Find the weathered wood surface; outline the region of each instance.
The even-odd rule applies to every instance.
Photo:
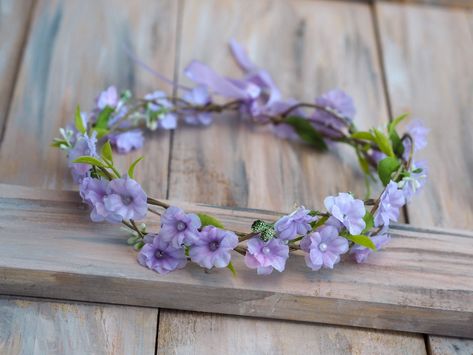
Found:
[[[445,226],[469,229],[473,229],[473,150],[471,143],[473,136],[472,114],[473,106],[473,19],[472,12],[442,8],[433,8],[422,6],[379,3],[376,10],[380,33],[384,65],[386,69],[387,86],[391,104],[394,111],[409,111],[415,117],[422,118],[431,129],[428,148],[420,155],[428,159],[430,179],[425,192],[418,196],[408,208],[409,221],[415,225],[432,226]],[[473,342],[456,339],[435,337],[429,339],[433,354],[448,354],[457,348],[459,353],[473,354]]]
[[[338,266],[336,272],[329,270],[314,273],[306,268],[302,255],[291,258],[285,273],[261,278],[243,265],[242,257],[235,256],[235,266],[239,274],[235,279],[226,269],[207,273],[193,265],[167,276],[157,274],[138,265],[134,251],[125,244],[126,236],[119,232],[116,226],[92,224],[79,201],[66,194],[65,201],[45,199],[45,194],[35,195],[33,188],[27,195],[0,199],[0,278],[0,293],[4,294],[194,310],[219,313],[357,326],[447,335],[473,336],[473,235],[469,232],[435,230],[417,231],[411,227],[400,225],[392,231],[393,241],[382,254],[374,255],[367,264],[359,265],[349,261]],[[259,218],[274,219],[276,215],[270,212],[240,209],[236,210],[200,205],[180,204],[188,210],[197,210],[218,216],[228,228],[244,231],[252,220]],[[1,196],[11,194],[12,186],[1,185]]]
[[[213,314],[206,314],[176,311],[168,311],[160,315],[160,321],[168,326],[160,328],[157,349],[158,355],[213,354],[306,354],[320,355],[331,354],[352,354],[375,355],[383,354],[416,355],[427,354],[422,337],[412,334],[340,327],[281,321],[276,322],[263,319],[254,320],[243,317],[223,317]],[[254,333],[252,337],[247,336]]]
[[[142,354],[150,355],[155,353],[155,345],[158,310],[154,309],[105,305],[83,304],[7,298],[0,298],[0,353],[5,355],[22,354],[34,355],[75,354],[106,354],[115,355]]]
[[[183,6],[181,44],[179,48],[179,74],[191,59],[199,59],[225,75],[243,75],[228,52],[228,40],[234,37],[245,47],[256,64],[268,69],[285,96],[310,101],[317,95],[338,86],[353,94],[357,104],[359,125],[369,127],[388,119],[382,85],[370,9],[368,5],[314,1],[184,1]],[[168,198],[213,204],[289,211],[295,203],[318,207],[326,195],[347,189],[361,193],[364,186],[351,151],[343,150],[341,154],[319,154],[309,147],[276,138],[269,132],[243,123],[237,115],[216,116],[214,126],[201,130],[185,127],[175,132],[173,144]],[[280,324],[276,321],[265,321],[258,335],[232,317],[214,316],[222,332],[221,337],[236,347],[234,352],[245,352],[247,344],[258,344],[260,338],[265,338],[276,350]],[[189,335],[173,337],[174,344],[163,338],[177,326],[163,309],[159,327],[159,340],[167,343],[167,349],[182,346],[179,342]],[[201,322],[199,314],[189,314],[187,321],[182,313],[178,321],[188,325],[195,322],[204,326],[188,329],[194,338],[206,338],[205,317]],[[344,333],[346,338],[356,344],[355,334],[336,327],[326,327],[326,332],[337,336]],[[246,342],[237,342],[235,336],[235,329]],[[180,75],[180,82],[190,83]],[[212,26],[208,26],[208,19],[212,18]],[[330,352],[338,352],[334,346]]]
[[[120,88],[133,90],[137,95],[142,95],[159,87],[166,89],[157,79],[137,66],[127,55],[124,46],[128,46],[144,60],[165,75],[172,77],[174,72],[176,25],[177,27],[177,2],[170,0],[164,1],[142,0],[133,3],[125,0],[114,1],[112,14],[110,1],[78,0],[66,1],[46,0],[37,1],[29,37],[16,84],[4,139],[0,153],[0,181],[4,182],[60,189],[72,188],[72,183],[68,169],[62,153],[50,147],[51,139],[58,135],[58,128],[69,122],[78,103],[87,111],[93,106],[94,96],[109,85],[115,85]],[[144,184],[149,191],[161,195],[166,193],[168,156],[169,152],[169,133],[157,133],[148,139],[146,148],[148,164],[143,173],[154,176]],[[124,162],[136,157],[137,153],[125,157]]]
[[[58,128],[68,123],[76,105],[80,103],[85,111],[93,105],[94,95],[107,86],[113,84],[123,89],[130,88],[140,95],[162,86],[159,81],[138,67],[128,57],[123,47],[128,46],[145,61],[164,74],[172,77],[174,72],[176,26],[177,22],[177,4],[174,0],[165,1],[141,0],[132,2],[126,1],[107,1],[82,0],[60,1],[35,1],[35,8],[24,54],[21,60],[13,51],[12,45],[21,46],[22,28],[25,32],[27,27],[21,27],[29,11],[30,1],[0,1],[1,16],[0,24],[0,122],[4,115],[3,99],[10,99],[9,92],[18,65],[19,71],[4,139],[0,153],[0,181],[59,189],[68,188],[72,185],[66,162],[62,154],[49,147],[50,140],[57,135]],[[147,158],[151,163],[145,165],[138,175],[154,176],[143,183],[152,194],[165,195],[167,188],[167,169],[170,139],[168,133],[159,133],[147,138]],[[94,321],[87,327],[88,318],[83,318],[84,325],[78,338],[85,349],[93,346],[93,341],[101,342],[93,332]],[[130,311],[125,307],[115,309],[121,329],[132,329],[135,318],[126,316]],[[23,327],[22,338],[35,331],[36,323],[32,321]],[[139,342],[140,338],[122,340],[129,347],[133,341]],[[137,156],[137,152],[121,160],[127,162]],[[149,327],[156,330],[157,317]],[[57,342],[61,341],[61,333],[57,333]],[[148,345],[136,343],[136,347]],[[110,328],[109,338],[114,329]]]
[[[448,355],[452,354],[457,355],[473,355],[473,340],[461,339],[444,337],[432,336],[428,336],[428,346],[431,355]]]
[[[14,88],[15,80],[19,67],[18,63],[20,62],[23,48],[26,40],[28,27],[33,5],[33,1],[29,0],[20,1],[12,0],[2,0],[0,3],[0,95],[0,140],[1,140],[8,110],[10,106],[11,96]]]

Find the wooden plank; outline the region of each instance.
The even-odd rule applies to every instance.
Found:
[[[226,1],[185,1],[184,6],[180,52],[180,72],[192,58],[202,60],[221,73],[228,75],[241,75],[229,53],[227,45],[229,39],[235,37],[248,49],[252,58],[270,71],[286,96],[311,101],[317,95],[338,85],[353,94],[358,105],[358,123],[363,127],[368,127],[388,118],[383,94],[370,11],[367,5],[328,2]],[[266,131],[245,125],[234,115],[216,116],[214,125],[204,130],[183,127],[175,133],[172,155],[169,188],[169,198],[231,206],[290,210],[295,203],[318,207],[326,195],[343,190],[362,192],[363,185],[352,154],[346,150],[337,152],[344,154],[320,155],[307,147],[278,139]],[[218,339],[224,344],[233,344],[235,352],[248,352],[246,344],[259,343],[260,338],[268,339],[267,345],[273,344],[272,349],[278,348],[277,340],[281,324],[276,321],[266,321],[257,336],[251,327],[244,327],[232,317],[214,316],[220,328],[225,330]],[[206,339],[205,326],[189,329],[184,324],[208,324],[200,314],[183,315],[175,320],[163,310],[160,319],[160,341],[167,343],[166,351],[173,347],[166,334],[182,328],[182,336],[176,335],[174,347],[182,348],[178,341],[188,337]],[[324,331],[334,337],[344,334],[348,342],[358,343],[352,332],[327,326]],[[209,344],[206,350],[217,354],[220,348]],[[238,341],[234,328],[245,342]],[[192,351],[202,349],[196,344]],[[247,321],[255,326],[258,321]]]
[[[50,302],[42,300],[30,300],[11,298],[0,298],[0,354],[29,354],[33,355],[52,354],[154,354],[158,310],[143,308],[103,305]]]
[[[447,354],[464,355],[469,355],[473,354],[473,340],[462,339],[452,338],[433,336],[428,336],[428,344],[430,351],[430,355],[443,355]]]
[[[94,97],[108,85],[115,85],[120,89],[132,89],[138,96],[163,86],[157,79],[137,66],[126,54],[124,46],[130,46],[140,58],[165,75],[172,77],[174,72],[175,40],[177,21],[177,3],[171,0],[165,1],[142,0],[132,3],[126,0],[120,0],[113,4],[113,14],[109,1],[79,0],[68,1],[46,0],[37,3],[29,40],[24,54],[5,133],[5,137],[0,154],[0,181],[5,182],[58,189],[70,188],[72,183],[63,153],[51,148],[49,143],[58,133],[58,128],[69,123],[78,103],[85,109],[92,109]],[[147,165],[144,172],[153,177],[144,183],[149,191],[164,197],[167,189],[167,170],[169,150],[169,133],[157,133],[149,137],[146,144],[147,158],[155,163]],[[141,153],[137,151],[123,160],[128,162]]]
[[[417,230],[412,227],[400,225],[392,231],[393,241],[385,251],[372,257],[368,263],[360,265],[347,261],[339,265],[335,271],[312,272],[306,267],[302,255],[291,258],[285,273],[261,278],[243,265],[243,258],[236,254],[234,261],[239,277],[231,277],[228,270],[217,270],[207,273],[193,265],[167,276],[157,274],[140,266],[135,260],[136,254],[125,242],[126,237],[116,226],[91,223],[79,200],[71,201],[67,193],[65,202],[21,197],[22,198],[0,198],[0,294],[5,294],[168,308],[345,325],[446,335],[473,337],[473,236],[471,232],[432,230]],[[231,229],[246,231],[251,221],[260,218],[270,220],[276,218],[274,213],[253,210],[220,208],[210,206],[182,204],[189,211],[197,210],[215,215]],[[28,196],[33,196],[37,193],[32,189]],[[10,185],[0,189],[13,189]],[[160,221],[154,220],[155,227]]]
[[[467,9],[473,7],[473,0],[375,0],[371,1],[380,3],[384,2],[388,2],[400,4],[400,3],[405,4],[422,4],[428,6],[441,6],[450,8],[455,7]]]
[[[430,180],[426,187],[426,191],[417,197],[408,209],[410,219],[415,225],[429,226],[433,225],[466,229],[473,229],[473,148],[470,143],[473,136],[473,125],[471,125],[471,113],[473,106],[473,67],[470,62],[473,57],[473,44],[472,34],[467,11],[409,5],[385,4],[377,5],[377,13],[380,30],[389,93],[394,113],[411,112],[413,117],[422,118],[430,129],[428,149],[419,153],[421,157],[428,159]]]
[[[63,154],[49,147],[50,140],[57,135],[57,129],[70,121],[76,104],[80,104],[85,110],[92,106],[95,95],[106,86],[114,84],[121,89],[131,89],[140,95],[162,86],[159,81],[138,67],[127,55],[123,49],[124,45],[131,47],[140,58],[171,78],[174,72],[175,49],[177,18],[177,4],[171,0],[165,1],[141,0],[131,3],[125,0],[115,1],[112,9],[109,1],[73,0],[69,1],[38,1],[13,98],[6,131],[0,154],[0,180],[33,186],[45,186],[56,189],[70,188],[72,184]],[[154,164],[148,164],[137,174],[149,176],[144,184],[151,193],[164,196],[167,189],[167,172],[170,138],[169,133],[149,135],[146,143],[147,157]],[[107,346],[115,346],[118,353],[122,349],[124,353],[136,353],[131,346],[144,346],[147,353],[154,353],[154,342],[158,318],[154,317],[146,332],[155,333],[145,343],[139,344],[141,337],[119,340],[126,335],[119,332],[132,330],[136,319],[133,315],[134,310],[123,307],[114,310],[111,314],[121,325],[109,329]],[[9,40],[13,41],[21,35],[20,24],[23,20],[19,14],[7,22],[0,21],[0,32],[8,31]],[[84,330],[82,334],[77,335],[84,349],[94,346],[94,341],[100,346],[101,342]],[[15,12],[26,12],[29,1],[15,1]],[[27,338],[41,318],[22,331],[18,336]],[[60,344],[62,333],[58,332],[51,340]],[[141,153],[137,152],[123,159],[124,164]],[[0,79],[5,80],[3,67],[0,66]],[[87,309],[78,304],[79,312],[88,313]],[[90,321],[90,330],[96,329],[93,317]],[[82,321],[85,329],[89,320],[86,316]],[[2,1],[0,8],[11,4],[7,1]],[[1,51],[9,42],[2,40]],[[3,117],[2,105],[0,101],[0,113]],[[97,311],[101,310],[101,306],[94,306]],[[114,347],[109,352],[114,353]]]
[[[260,319],[256,320],[240,317],[222,317],[217,315],[175,311],[167,311],[160,316],[160,320],[169,326],[160,329],[157,350],[157,354],[221,354],[239,353],[246,354],[358,354],[370,355],[381,354],[417,355],[426,354],[424,343],[422,337],[412,334],[340,327],[335,327],[283,321],[274,322]],[[247,336],[254,333],[252,337]]]
[[[473,73],[471,62],[473,55],[473,32],[471,12],[457,10],[380,3],[376,8],[383,50],[388,88],[392,106],[394,111],[411,111],[414,116],[422,117],[431,129],[430,144],[423,155],[428,158],[431,176],[427,189],[408,209],[410,221],[416,225],[434,225],[473,229],[473,186],[471,182],[473,171],[473,150],[470,143],[473,133],[471,122]],[[473,353],[472,343],[461,339],[434,337],[429,336],[428,340],[432,354]]]
[[[0,3],[0,99],[0,132],[3,132],[6,116],[8,111],[16,77],[21,59],[22,50],[26,40],[26,36],[33,5],[31,0],[20,1],[10,0],[2,0]]]
[[[386,104],[384,99],[370,11],[368,5],[313,1],[280,2],[276,1],[189,1],[184,4],[182,43],[180,55],[180,72],[193,59],[201,60],[225,75],[242,75],[228,52],[228,39],[235,37],[248,48],[250,56],[272,74],[286,97],[294,97],[311,102],[318,95],[337,86],[353,94],[358,110],[357,125],[367,128],[387,120]],[[218,116],[211,127],[201,130],[186,126],[176,132],[173,147],[170,176],[169,197],[173,199],[257,208],[288,210],[297,202],[319,208],[327,195],[348,189],[361,195],[364,185],[352,152],[343,150],[343,157],[332,154],[319,154],[309,147],[279,139],[266,131],[243,124],[237,115]],[[212,18],[212,26],[208,28],[208,18]],[[286,23],[282,31],[280,23]],[[333,36],[334,31],[341,35]]]

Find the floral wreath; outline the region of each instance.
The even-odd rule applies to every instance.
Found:
[[[245,74],[242,79],[223,77],[204,64],[193,60],[185,70],[185,75],[198,85],[192,88],[177,85],[135,58],[140,65],[164,81],[178,89],[181,95],[169,96],[160,90],[135,100],[129,91],[119,94],[113,85],[99,94],[93,111],[86,113],[76,110],[74,125],[60,129],[61,137],[54,140],[52,145],[66,151],[73,178],[80,186],[80,196],[91,208],[90,219],[95,222],[122,223],[131,235],[127,242],[139,251],[137,259],[140,264],[162,274],[185,267],[189,260],[207,269],[228,267],[235,274],[231,259],[234,251],[244,256],[245,265],[263,275],[269,274],[275,269],[282,273],[290,253],[304,253],[307,266],[311,269],[332,268],[339,262],[341,254],[350,253],[358,263],[364,262],[373,251],[381,248],[389,242],[388,227],[391,221],[398,221],[400,210],[426,182],[426,163],[413,161],[413,154],[426,146],[427,129],[418,120],[407,125],[407,132],[401,135],[397,131],[397,126],[407,115],[402,115],[391,121],[385,129],[373,128],[367,131],[358,131],[354,123],[355,109],[352,99],[341,90],[332,90],[308,103],[284,99],[268,72],[255,66],[238,43],[232,40],[230,46],[233,56]],[[123,176],[115,166],[112,151],[123,154],[142,147],[144,142],[143,129],[158,130],[174,130],[180,120],[190,125],[210,125],[213,119],[213,114],[235,110],[240,116],[257,124],[269,126],[279,137],[301,141],[321,151],[336,142],[348,144],[354,148],[367,185],[367,199],[361,200],[346,192],[324,198],[325,212],[301,207],[275,221],[256,220],[252,223],[250,234],[227,230],[219,220],[209,215],[188,213],[161,200],[149,197],[134,178],[134,170],[141,158],[134,161]],[[161,227],[159,232],[147,232],[145,224],[137,225],[137,221],[144,219],[148,212],[160,215]],[[376,174],[384,187],[379,197],[369,199],[369,185],[371,180],[376,181]],[[220,105],[212,99],[218,95],[228,100]]]

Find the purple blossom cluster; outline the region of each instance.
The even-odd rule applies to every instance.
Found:
[[[92,221],[97,222],[106,221],[112,223],[118,223],[129,220],[140,220],[145,218],[148,209],[147,200],[147,195],[139,184],[134,180],[128,177],[121,178],[110,181],[103,179],[89,177],[85,177],[80,184],[80,194],[83,199],[92,209],[90,217]]]

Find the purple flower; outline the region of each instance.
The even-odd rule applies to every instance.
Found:
[[[119,222],[132,219],[136,220],[143,219],[146,215],[148,206],[147,203],[147,196],[140,185],[134,180],[128,177],[124,177],[119,179],[115,179],[110,182],[108,187],[107,196],[103,199],[105,207],[109,213],[109,219],[115,222]]]
[[[149,241],[150,237],[154,237],[152,243],[145,243],[145,244],[138,255],[138,261],[140,264],[161,274],[166,274],[177,269],[181,269],[185,267],[187,260],[184,248],[175,248],[169,243],[165,241],[158,235],[147,235]]]
[[[190,103],[194,105],[203,106],[208,105],[211,101],[210,96],[208,92],[207,87],[203,85],[199,85],[194,88],[183,95],[183,99]],[[212,121],[212,115],[207,112],[200,112],[189,110],[184,110],[184,119],[186,123],[196,125],[200,124],[205,125],[209,125]]]
[[[385,227],[389,226],[390,220],[397,221],[399,217],[399,211],[401,207],[405,204],[405,199],[404,194],[402,190],[398,189],[398,185],[393,181],[390,181],[386,187],[380,198],[379,206],[374,215],[375,226],[379,226],[384,225]]]
[[[336,228],[329,226],[323,226],[316,231],[306,236],[300,243],[301,248],[308,253],[305,257],[305,260],[308,267],[315,271],[316,271],[323,267],[332,269],[334,265],[340,261],[340,255],[346,253],[349,248],[348,240],[340,236]]]
[[[335,112],[344,117],[348,121],[338,118],[322,109],[316,109],[311,119],[314,124],[315,128],[329,136],[335,138],[340,136],[340,131],[347,127],[348,125],[353,119],[356,113],[356,110],[352,98],[343,91],[338,89],[336,89],[328,92],[319,97],[315,101],[316,104],[324,107]]]
[[[427,136],[430,130],[426,127],[424,125],[420,120],[414,120],[406,126],[407,131],[414,141],[414,152],[424,149],[427,145]],[[411,148],[412,142],[408,139],[403,140],[404,150],[404,158],[407,160],[409,156]]]
[[[329,213],[343,224],[348,230],[350,234],[355,235],[360,234],[366,225],[363,219],[366,212],[363,200],[355,199],[351,194],[345,193],[339,193],[338,196],[330,196],[324,199],[324,203]]]
[[[138,149],[142,147],[144,142],[143,132],[139,129],[136,129],[128,131],[122,133],[114,134],[109,137],[112,144],[116,147],[117,151],[121,154],[125,154],[131,151],[131,150]]]
[[[372,249],[356,244],[355,243],[350,250],[349,254],[353,255],[357,263],[362,263],[366,261],[368,257],[373,251]],[[375,245],[377,250],[379,250],[383,247],[388,244],[391,238],[388,234],[382,234],[371,237],[371,239]]]
[[[102,92],[101,92],[97,99],[97,108],[101,110],[102,110],[107,107],[114,108],[116,107],[119,101],[119,96],[116,87],[112,86],[111,86]]]
[[[175,113],[169,112],[173,107],[172,102],[166,98],[167,96],[164,92],[160,91],[155,91],[155,92],[145,95],[144,99],[154,101],[148,104],[149,111],[158,112],[158,119],[156,123],[157,124],[156,128],[153,124],[150,124],[150,128],[153,129],[158,128],[170,130],[171,129],[175,129],[177,126],[177,117]]]
[[[80,194],[82,198],[92,209],[90,217],[93,222],[99,222],[107,220],[109,213],[105,207],[104,203],[104,199],[107,195],[108,187],[109,183],[107,180],[97,179],[89,177],[85,177],[82,181],[80,185]]]
[[[194,214],[186,214],[182,209],[172,206],[165,211],[161,217],[161,230],[160,234],[162,239],[170,243],[177,248],[184,244],[191,245],[199,238],[199,232],[198,230],[201,226],[200,218]]]
[[[312,228],[310,223],[316,220],[316,217],[310,215],[310,210],[305,208],[302,206],[296,210],[289,215],[284,216],[278,220],[275,224],[275,229],[277,233],[278,238],[282,240],[290,240],[294,239],[298,236],[303,236],[307,234]]]
[[[226,267],[230,263],[231,257],[231,251],[238,245],[238,238],[234,232],[222,230],[212,226],[204,227],[199,236],[192,245],[189,252],[192,261],[205,268],[210,269],[214,266],[218,268]]]
[[[277,238],[272,239],[267,242],[265,242],[258,237],[256,237],[249,240],[247,245],[248,247],[245,257],[245,262],[248,267],[253,269],[257,269],[257,275],[267,275],[272,273],[273,268],[280,272],[284,271],[286,261],[289,256],[289,248],[285,243],[285,242]]]
[[[428,174],[428,170],[426,161],[420,161],[415,163],[413,161],[410,171],[410,176],[404,178],[398,183],[398,187],[403,191],[406,202],[410,202],[413,196],[419,192],[424,186],[426,182]],[[414,172],[418,169],[422,170],[419,172]]]
[[[95,130],[90,137],[85,133],[84,135],[80,134],[76,134],[76,139],[74,145],[68,152],[68,158],[69,166],[73,175],[75,182],[80,182],[88,173],[92,166],[88,164],[77,163],[73,163],[74,160],[82,156],[90,156],[97,157],[96,146],[97,141],[96,136]]]

